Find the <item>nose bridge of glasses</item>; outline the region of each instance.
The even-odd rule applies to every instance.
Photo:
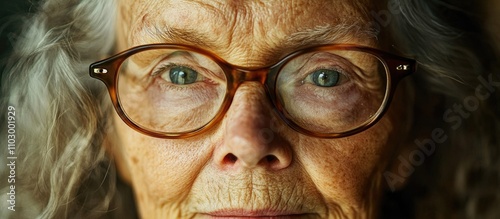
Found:
[[[255,81],[260,83],[264,85],[266,81],[268,73],[268,69],[248,70],[242,69],[238,69],[234,71],[237,75],[237,77],[236,77],[239,84],[240,84],[246,81]]]

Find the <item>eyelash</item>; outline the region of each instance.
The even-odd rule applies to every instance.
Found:
[[[155,68],[151,74],[152,77],[158,77],[167,72],[166,70],[170,69],[174,67],[184,67],[189,68],[194,70],[194,68],[188,65],[182,65],[170,63],[168,64],[161,64],[161,63],[157,66],[155,66]],[[158,67],[159,66],[161,67]]]
[[[304,73],[298,73],[300,74],[299,79],[299,83],[302,84],[311,83],[311,79],[310,78],[314,72],[323,69],[329,69],[337,71],[341,76],[340,77],[342,78],[339,85],[331,88],[335,88],[349,82],[350,78],[349,75],[353,73],[347,73],[345,72],[350,72],[345,70],[345,68],[342,68],[337,65],[332,66],[326,65],[322,65],[320,66],[314,66],[314,68],[310,70],[306,70],[302,72]]]
[[[152,83],[156,83],[159,88],[165,91],[173,91],[171,90],[180,91],[184,91],[188,92],[193,91],[195,92],[201,90],[206,90],[210,88],[210,86],[217,86],[220,84],[206,76],[211,74],[204,71],[209,71],[209,70],[192,67],[191,65],[180,64],[174,63],[168,63],[164,64],[160,63],[155,69],[151,74],[152,79]],[[189,68],[197,72],[199,77],[201,77],[201,80],[191,84],[184,86],[174,84],[170,81],[165,80],[161,75],[164,74],[168,74],[168,70],[174,67],[184,67]]]

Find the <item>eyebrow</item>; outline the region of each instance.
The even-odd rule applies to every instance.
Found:
[[[158,40],[162,42],[172,42],[184,44],[191,44],[203,48],[213,48],[217,46],[207,37],[194,29],[185,28],[185,29],[170,27],[159,28],[155,26],[155,27],[145,29],[147,33],[151,38]]]
[[[324,44],[341,43],[347,43],[354,38],[365,40],[376,40],[379,33],[377,29],[359,22],[352,22],[350,23],[345,22],[333,25],[328,24],[324,25],[320,25],[310,28],[305,28],[297,31],[287,36],[280,42],[272,48],[266,48],[267,52],[275,55],[290,52],[304,47]],[[217,45],[213,39],[195,29],[187,28],[165,27],[161,28],[155,27],[146,28],[147,35],[152,38],[161,42],[167,42],[193,45],[202,48],[214,51],[222,50],[221,45]]]
[[[327,24],[301,30],[291,34],[291,35],[286,38],[285,43],[291,45],[297,45],[300,47],[329,43],[345,43],[353,38],[357,38],[363,40],[377,39],[379,32],[374,28],[370,26],[363,24],[360,22],[349,23],[346,22],[338,24],[334,26]]]

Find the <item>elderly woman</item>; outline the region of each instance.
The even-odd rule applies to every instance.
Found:
[[[2,129],[2,142],[8,142],[2,162],[2,218],[367,218],[498,218],[500,169],[499,154],[497,91],[500,87],[495,55],[476,20],[452,6],[436,2],[394,1],[383,2],[338,0],[334,1],[189,1],[127,0],[105,1],[45,0],[19,37],[2,82],[2,122],[9,130]]]

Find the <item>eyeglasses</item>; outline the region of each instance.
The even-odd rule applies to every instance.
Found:
[[[221,120],[229,108],[238,87],[245,81],[256,81],[262,84],[279,117],[294,130],[310,136],[325,138],[335,138],[349,136],[367,129],[376,123],[385,112],[393,95],[397,82],[417,69],[415,60],[401,57],[368,47],[346,44],[323,45],[302,49],[288,55],[273,65],[264,68],[254,69],[232,65],[211,52],[187,45],[169,44],[150,44],[132,48],[109,58],[90,65],[90,76],[98,79],[106,84],[115,110],[124,122],[137,131],[150,136],[162,138],[185,138],[199,134],[211,128]]]

